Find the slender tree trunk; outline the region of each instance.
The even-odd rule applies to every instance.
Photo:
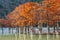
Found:
[[[21,39],[21,28],[19,26],[19,39]]]
[[[18,32],[17,36],[18,34],[18,40],[19,40],[20,36],[20,28],[19,26],[17,30]]]
[[[42,23],[38,25],[41,25],[38,27],[41,35],[42,33]]]
[[[50,32],[49,26],[47,24],[47,40],[49,40],[49,36]]]
[[[56,29],[57,27],[56,33],[56,37],[59,38],[59,36],[58,33],[59,35],[58,29],[59,25],[58,27],[58,20],[57,22],[57,26]]]
[[[4,32],[3,31],[3,26],[2,29],[2,37],[3,35]]]
[[[16,35],[15,33],[16,40],[18,40],[18,35],[19,37],[18,31],[18,27],[16,27]]]
[[[4,34],[3,29],[3,27],[1,27],[2,31],[2,36],[1,36],[3,39],[3,32]]]
[[[10,36],[11,37],[11,40],[12,40],[12,37],[10,35],[11,35],[10,32],[10,28],[9,26],[9,40],[10,40]]]
[[[55,29],[56,27],[54,25],[54,33],[52,34],[55,34]]]
[[[54,27],[53,36],[53,40],[54,40],[55,34],[55,25]]]
[[[10,26],[9,28],[9,36],[10,34]]]
[[[24,26],[23,32],[23,36],[24,40],[25,40],[26,36],[25,34],[25,30],[26,28]]]
[[[30,34],[31,40],[33,40],[33,31],[32,33],[33,26],[31,26],[30,29]]]
[[[26,30],[27,32],[27,37],[28,35],[29,30],[28,26]]]
[[[19,27],[17,27],[17,38],[19,38]]]
[[[14,37],[13,32],[13,28],[11,28],[11,32],[12,36],[11,35],[12,39],[13,40],[13,35]]]
[[[42,24],[38,24],[39,32],[39,40],[41,39],[42,31]]]
[[[12,37],[11,32],[10,28],[11,29],[9,26],[9,40],[10,40],[10,38],[11,36],[11,40],[12,40],[12,38],[11,35]]]
[[[12,29],[12,35],[13,33],[13,27]]]

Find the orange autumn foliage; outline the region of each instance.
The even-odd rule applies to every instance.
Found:
[[[60,9],[60,0],[44,0],[43,2],[42,0],[42,5],[44,8],[45,6],[47,10],[46,10],[48,14],[48,16],[49,22],[48,20],[49,25],[57,24],[55,22],[59,21],[60,23],[60,11],[59,13]]]
[[[9,14],[7,15],[7,19],[13,21],[11,22],[13,25],[15,25],[15,26],[30,26],[32,22],[33,23],[33,25],[36,25],[38,21],[38,20],[36,20],[37,18],[36,17],[37,12],[35,12],[34,10],[37,10],[38,8],[40,8],[40,5],[38,5],[38,3],[30,2],[18,6],[18,7],[15,8],[15,10]],[[33,12],[34,11],[34,12]],[[36,14],[35,14],[36,13]]]
[[[6,20],[2,18],[1,20],[0,18],[0,26],[2,26],[2,27],[6,25],[7,24]]]
[[[8,22],[7,23],[13,26],[23,26],[21,27],[26,26],[31,26],[31,24],[34,26],[39,24],[37,23],[49,23],[47,24],[52,25],[56,24],[57,21],[60,21],[60,1],[58,0],[43,0],[42,3],[43,4],[39,4],[35,2],[28,2],[24,4],[22,4],[16,7],[14,11],[10,12],[6,17]]]

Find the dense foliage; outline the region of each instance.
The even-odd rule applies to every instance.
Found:
[[[44,24],[48,24],[50,26],[56,26],[57,24],[55,23],[60,22],[60,1],[58,0],[45,0],[41,2],[41,4],[34,2],[28,2],[24,4],[22,4],[16,7],[14,11],[11,12],[6,16],[7,22],[10,26],[22,26],[20,27],[27,26],[31,26],[31,25],[35,26],[41,23]],[[6,24],[5,23],[5,25],[6,25]]]

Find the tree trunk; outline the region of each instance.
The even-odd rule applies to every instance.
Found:
[[[16,27],[16,32],[15,37],[16,35],[16,40],[18,40],[19,36],[19,27]]]
[[[21,28],[19,26],[19,39],[21,39]]]
[[[38,29],[39,27],[40,34],[42,34],[42,24],[43,23],[39,24]]]
[[[29,30],[28,26],[26,30],[27,30],[27,35],[28,37]]]
[[[39,34],[39,40],[41,39],[42,31],[42,24],[38,24]]]
[[[3,26],[2,29],[2,36],[4,32],[3,31]]]
[[[54,26],[53,38],[53,40],[54,40],[55,34],[55,28],[57,27]]]
[[[26,36],[25,33],[26,31],[25,30],[26,28],[24,26],[23,31],[23,36],[24,40],[25,40]]]
[[[9,36],[10,34],[10,26],[9,28]]]
[[[10,26],[9,28],[9,40],[10,38],[11,37],[11,40],[12,40],[12,37],[10,35],[11,35],[10,32]]]
[[[60,31],[58,29],[59,25],[58,27],[58,22],[57,20],[57,25],[56,30],[57,28],[56,33],[56,37],[59,38],[59,34],[58,36],[59,33],[58,31]]]
[[[47,24],[47,40],[49,40],[50,29],[48,28],[50,28]]]
[[[17,27],[17,36],[19,39],[19,27]]]
[[[12,29],[12,35],[13,33],[13,27]]]
[[[30,29],[30,34],[31,40],[33,40],[33,31],[32,33],[33,26],[31,26]]]

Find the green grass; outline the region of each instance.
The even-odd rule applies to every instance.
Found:
[[[0,40],[24,40],[23,36],[24,37],[22,34],[18,37],[19,36],[9,35],[0,35]],[[41,39],[39,39],[39,36],[37,35],[33,35],[33,39],[32,40],[47,40],[47,36],[48,35],[42,35]],[[60,36],[59,34],[59,38],[56,38],[55,34],[53,38],[53,35],[49,35],[49,39],[48,40],[60,40]],[[26,36],[25,34],[25,40],[31,40],[30,36],[31,35]]]

